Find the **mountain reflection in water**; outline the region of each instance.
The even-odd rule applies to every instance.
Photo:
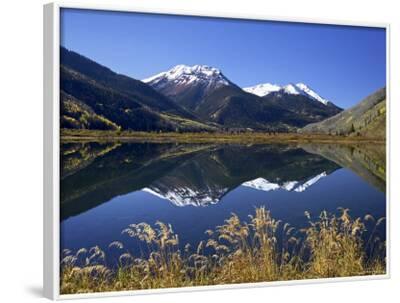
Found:
[[[62,146],[61,210],[62,219],[81,213],[105,202],[116,196],[139,190],[143,190],[163,198],[179,206],[205,206],[219,202],[224,195],[241,185],[266,190],[282,188],[288,190],[302,191],[322,177],[340,168],[337,164],[321,156],[307,152],[302,148],[294,146],[276,145],[255,145],[251,146],[235,145],[187,145],[142,143],[122,144],[109,144],[89,143],[85,144],[71,143]]]
[[[379,219],[386,214],[385,193],[385,169],[384,148],[376,147],[366,150],[361,146],[317,145],[234,145],[155,143],[67,143],[62,145],[61,188],[61,248],[75,249],[97,245],[105,249],[113,240],[125,241],[121,231],[132,223],[146,222],[153,224],[159,220],[171,224],[180,237],[182,245],[189,243],[193,245],[204,239],[206,230],[221,224],[234,212],[245,220],[255,207],[267,207],[277,219],[300,227],[307,223],[304,216],[306,210],[317,216],[323,210],[336,211],[338,207],[350,208],[352,216],[363,216],[368,213]],[[130,243],[132,250],[138,250],[135,243]],[[386,231],[382,230],[383,239]]]

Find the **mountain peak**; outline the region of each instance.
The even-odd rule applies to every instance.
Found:
[[[326,106],[330,101],[322,97],[307,85],[301,82],[295,84],[294,83],[290,83],[286,85],[282,86],[274,84],[268,83],[260,84],[250,87],[243,88],[244,91],[263,97],[271,93],[276,92],[293,95],[302,95],[307,97],[315,101],[322,103]]]
[[[208,81],[213,82],[217,82],[221,84],[228,85],[229,81],[224,77],[221,71],[217,68],[205,65],[196,65],[190,66],[181,64],[174,67],[167,71],[160,73],[148,78],[141,80],[144,82],[153,85],[161,81],[165,82],[168,81],[173,81],[183,83],[190,83],[200,81],[204,82]]]
[[[243,88],[243,90],[249,93],[255,94],[256,95],[262,97],[272,92],[275,92],[280,90],[282,88],[278,85],[269,83],[262,83],[264,84],[260,84],[250,87]]]
[[[313,90],[310,87],[303,83],[297,83],[296,86],[298,88],[313,99],[326,105],[330,102],[326,99],[322,97]]]
[[[196,65],[190,66],[182,64],[178,65],[177,65],[170,70],[169,71],[170,73],[179,74],[192,74],[203,73],[211,75],[216,74],[221,74],[221,71],[215,67],[211,67],[207,65]]]
[[[288,94],[295,95],[305,95],[301,89],[296,85],[292,83],[290,83],[282,87],[283,92]]]
[[[300,83],[296,83],[296,86],[300,88],[308,88],[308,87],[305,83],[299,82]]]
[[[205,65],[195,65],[191,66],[180,64],[167,71],[158,74],[149,78],[142,80],[157,91],[172,99],[186,109],[193,110],[197,107],[203,98],[221,87],[233,85],[222,73],[218,68]]]

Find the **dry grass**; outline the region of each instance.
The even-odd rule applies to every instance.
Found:
[[[170,225],[158,221],[155,226],[144,223],[131,225],[122,232],[141,242],[142,258],[135,257],[119,242],[112,242],[108,248],[119,251],[119,265],[117,269],[108,269],[106,254],[98,247],[94,247],[89,250],[81,249],[74,254],[68,250],[64,250],[61,265],[61,294],[143,289],[236,283],[354,276],[384,274],[386,266],[385,253],[385,242],[380,240],[375,234],[376,229],[385,219],[376,220],[368,214],[363,220],[359,218],[353,220],[348,213],[348,209],[341,209],[339,216],[322,212],[317,220],[313,221],[307,211],[305,214],[310,224],[302,230],[298,230],[271,217],[270,212],[264,208],[257,208],[254,216],[249,216],[249,223],[242,221],[234,214],[220,226],[206,232],[209,240],[200,242],[194,249],[187,245],[183,251],[179,250],[179,238]],[[363,241],[367,223],[376,227],[369,231],[367,240]]]

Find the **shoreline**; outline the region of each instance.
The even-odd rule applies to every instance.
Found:
[[[239,133],[235,134],[225,133],[178,133],[170,132],[166,133],[144,132],[137,132],[125,131],[118,133],[114,131],[71,130],[62,129],[60,132],[60,143],[95,142],[142,142],[165,143],[236,143],[251,144],[284,143],[313,143],[330,144],[334,143],[341,144],[386,144],[386,140],[379,138],[360,137],[352,136],[337,136],[310,134],[284,133]]]

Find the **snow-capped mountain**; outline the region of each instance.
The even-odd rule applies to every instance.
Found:
[[[201,82],[210,85],[210,84],[219,85],[229,85],[229,81],[224,77],[219,69],[205,65],[196,65],[192,66],[182,65],[178,65],[165,72],[162,72],[151,77],[142,80],[142,81],[151,85],[161,87],[166,85],[170,80],[179,85],[193,84],[197,82]]]
[[[269,83],[265,83],[263,84],[259,84],[251,87],[243,88],[244,91],[254,94],[258,96],[262,97],[269,94],[269,93],[279,91],[281,88],[281,86],[274,84]]]
[[[243,88],[244,91],[263,97],[275,92],[280,93],[292,95],[302,95],[307,97],[315,101],[317,101],[327,106],[330,101],[322,97],[317,93],[305,84],[303,83],[292,84],[292,83],[282,86],[274,84],[268,83],[263,83],[265,84],[260,84],[250,87]]]
[[[327,105],[330,101],[322,97],[304,83],[297,83],[296,86],[299,89],[304,93],[313,99]]]
[[[194,109],[197,105],[199,101],[211,92],[223,86],[233,85],[222,73],[219,69],[205,65],[196,65],[192,66],[182,65],[178,65],[167,71],[142,80],[144,82],[150,85],[156,90],[178,102],[180,104],[189,109]]]
[[[316,183],[322,178],[327,176],[327,172],[323,172],[305,182],[293,181],[284,182],[283,184],[274,183],[267,180],[263,178],[259,178],[245,182],[241,185],[263,191],[271,191],[281,189],[288,191],[302,192],[311,186]]]
[[[258,129],[272,129],[284,127],[291,129],[304,126],[310,123],[321,121],[334,115],[342,110],[327,100],[323,98],[304,83],[281,85],[266,83],[243,89],[230,80],[217,68],[205,65],[196,65],[192,66],[178,65],[169,70],[141,80],[163,95],[167,97],[179,106],[192,113],[204,122],[214,123],[228,128],[235,127]]]

